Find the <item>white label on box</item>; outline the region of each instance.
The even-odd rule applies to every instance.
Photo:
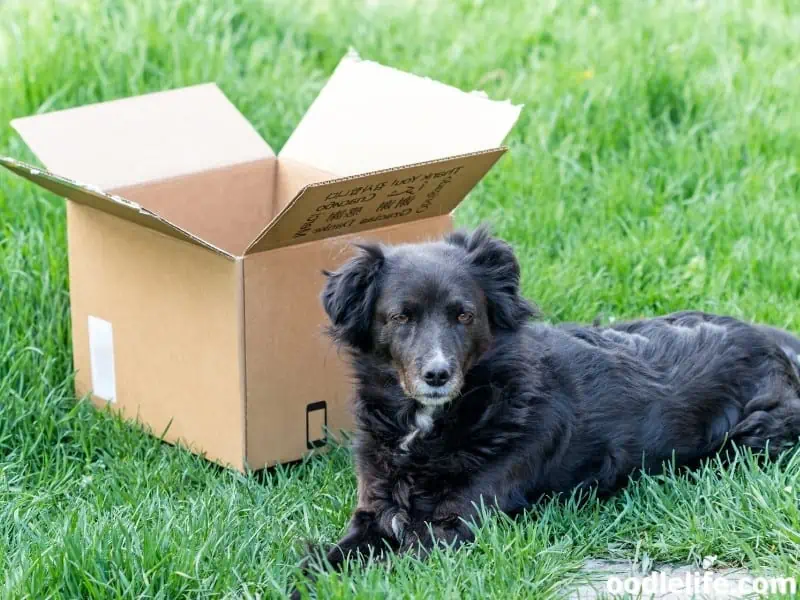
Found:
[[[116,396],[115,367],[114,363],[113,332],[111,323],[96,317],[88,316],[88,325],[91,375],[93,395],[109,402],[115,402]]]

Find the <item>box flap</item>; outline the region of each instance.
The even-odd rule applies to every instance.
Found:
[[[497,148],[491,150],[362,175],[309,185],[300,192],[246,250],[246,255],[300,243],[447,214],[456,206],[489,170],[507,148]]]
[[[508,102],[493,101],[479,93],[468,93],[448,85],[361,59],[352,50],[340,63],[283,148],[280,155],[341,176],[351,176],[413,163],[440,159],[499,147],[518,118],[521,108]]]
[[[253,161],[274,155],[271,149],[250,124],[214,84],[204,84],[169,91],[154,93],[13,120],[12,125],[48,170],[78,181],[87,181],[103,190],[112,191],[118,188]]]
[[[0,165],[38,185],[60,196],[135,223],[169,236],[210,250],[218,254],[232,258],[231,254],[195,236],[133,202],[116,195],[106,193],[96,188],[59,176],[7,157],[0,157]]]

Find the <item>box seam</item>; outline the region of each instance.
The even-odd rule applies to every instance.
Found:
[[[65,199],[109,215],[174,239],[188,243],[229,259],[235,259],[234,255],[212,244],[150,210],[117,194],[105,191],[87,184],[54,173],[43,168],[39,168],[7,156],[0,156],[0,165],[17,175],[29,181],[41,189]],[[75,188],[95,198],[99,198],[106,202],[126,207],[127,210],[136,211],[139,215],[153,219],[182,234],[185,239],[174,236],[170,236],[150,227],[135,222],[115,214],[75,200],[64,194],[52,190],[31,177],[42,175],[45,179],[49,178],[68,188]],[[24,174],[16,169],[27,171],[29,175]]]
[[[153,234],[173,241],[177,243],[186,245],[190,247],[199,249],[206,252],[210,252],[214,255],[218,256],[228,261],[235,261],[239,258],[224,251],[216,251],[211,247],[194,243],[188,240],[172,236],[157,230],[139,224],[128,220],[111,213],[109,213],[89,205],[78,202],[65,196],[65,200],[87,209],[106,215],[114,219],[120,220],[145,230]]]
[[[247,444],[248,432],[247,409],[247,371],[246,348],[246,311],[244,265],[244,258],[236,258],[237,282],[237,324],[239,335],[238,345],[239,357],[240,397],[240,409],[242,429],[242,465],[244,471],[248,468]]]

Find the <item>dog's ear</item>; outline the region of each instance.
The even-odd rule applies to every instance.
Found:
[[[323,306],[331,322],[328,331],[336,342],[364,352],[370,351],[372,344],[370,329],[379,292],[379,276],[384,263],[384,254],[381,245],[365,244],[356,246],[359,253],[335,272],[322,272],[328,277],[321,296]]]
[[[445,240],[450,244],[464,248],[471,268],[487,299],[488,316],[493,330],[515,330],[521,327],[530,319],[539,315],[538,310],[520,294],[520,266],[511,246],[503,240],[492,236],[488,227],[481,226],[473,232],[457,231],[449,235]]]

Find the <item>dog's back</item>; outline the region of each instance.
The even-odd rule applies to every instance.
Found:
[[[791,360],[800,374],[800,339],[789,333],[784,330],[773,327],[762,325],[756,325],[756,327],[781,347],[781,348]]]
[[[717,451],[729,439],[760,450],[769,447],[773,454],[796,443],[800,432],[800,382],[798,370],[799,339],[781,329],[749,324],[733,318],[694,311],[687,311],[656,318],[627,322],[605,327],[567,327],[568,333],[608,357],[608,365],[593,358],[595,370],[604,369],[596,378],[597,388],[586,390],[600,406],[626,406],[631,416],[639,411],[641,418],[638,438],[643,442],[641,450],[658,461],[677,451],[679,462],[691,462]],[[592,381],[592,374],[583,372],[580,376],[586,381]],[[584,367],[570,367],[579,371],[592,370]],[[649,407],[636,409],[638,403]]]

